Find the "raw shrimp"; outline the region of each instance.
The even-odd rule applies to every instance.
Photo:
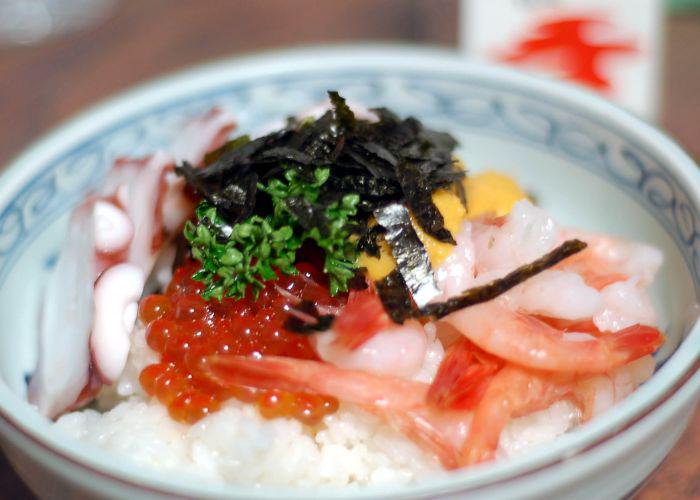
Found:
[[[203,371],[215,382],[225,387],[244,385],[261,389],[301,390],[333,396],[342,401],[355,404],[376,415],[440,460],[445,468],[452,469],[458,467],[457,450],[466,435],[472,412],[441,410],[435,409],[425,403],[429,384],[410,381],[397,377],[373,375],[360,371],[340,369],[326,363],[282,357],[266,356],[259,359],[241,356],[218,356],[208,357],[202,364]]]
[[[460,464],[459,451],[461,445],[465,440],[468,433],[472,417],[472,412],[458,411],[439,411],[433,408],[426,406],[405,412],[380,409],[364,406],[365,410],[378,416],[393,428],[421,447],[425,451],[435,456],[442,464],[444,468],[449,470],[458,468]]]
[[[246,385],[261,389],[302,390],[334,396],[342,401],[355,404],[376,415],[440,460],[445,468],[451,469],[493,459],[502,431],[511,419],[545,409],[557,401],[567,398],[579,405],[584,419],[590,418],[626,396],[651,375],[655,363],[649,355],[604,375],[592,376],[551,373],[508,365],[501,369],[498,361],[491,357],[482,366],[494,365],[487,375],[473,373],[474,384],[465,378],[467,388],[473,388],[487,380],[474,413],[455,404],[461,397],[458,386],[448,384],[456,397],[444,399],[431,397],[427,384],[412,382],[396,377],[371,375],[361,371],[343,370],[321,362],[269,356],[260,359],[238,356],[212,356],[204,362],[202,368],[215,382],[223,386]],[[452,349],[462,358],[466,352],[479,353],[478,349],[467,351],[463,345],[455,344]],[[452,408],[443,407],[448,400]]]
[[[347,304],[333,323],[332,331],[322,333],[314,337],[314,347],[320,358],[340,368],[360,370],[376,374],[388,374],[410,378],[419,372],[425,358],[427,347],[426,332],[418,321],[408,321],[401,326],[391,321],[378,296],[372,289],[358,291],[351,292]]]
[[[527,200],[521,200],[515,204],[512,211],[500,226],[487,221],[473,224],[473,237],[475,256],[475,267],[476,279],[474,285],[479,285],[504,276],[519,266],[533,261],[550,251],[560,243],[561,238],[559,228],[552,218],[542,209],[534,206]]]
[[[658,329],[648,326],[634,325],[615,333],[604,332],[594,336],[587,333],[567,332],[556,329],[538,318],[513,311],[498,300],[489,302],[457,311],[443,318],[471,341],[486,351],[513,363],[537,369],[566,372],[589,373],[602,373],[653,352],[663,343],[664,337]]]
[[[654,308],[648,293],[642,288],[637,277],[611,283],[598,290],[586,282],[582,276],[570,270],[546,270],[503,295],[502,299],[512,310],[537,315],[568,320],[579,320],[590,319],[600,331],[615,332],[636,324],[655,325],[657,320]]]
[[[408,321],[403,325],[393,325],[375,334],[355,349],[350,349],[338,344],[336,335],[332,332],[325,332],[315,337],[315,350],[322,359],[340,368],[358,370],[376,374],[388,374],[403,377],[412,377],[419,371],[425,358],[427,347],[426,335],[422,326],[416,321]]]
[[[491,381],[495,373],[499,371],[503,364],[501,360],[481,350],[465,338],[461,338],[448,349],[427,394],[427,403],[439,408],[471,410],[477,405]]]
[[[602,331],[616,332],[637,323],[655,325],[657,321],[656,313],[648,293],[642,288],[636,277],[631,279],[611,284],[602,289],[600,294],[603,301],[603,305],[592,318],[596,326]]]
[[[594,417],[599,415],[632,393],[640,385],[651,377],[655,369],[655,362],[652,356],[647,355],[632,362],[617,368],[606,374],[584,378],[577,383],[573,391],[574,399],[582,411],[582,420],[587,421]]]
[[[421,407],[424,403],[428,388],[427,384],[390,376],[376,375],[357,370],[344,370],[322,362],[275,356],[264,356],[259,359],[242,356],[211,356],[204,361],[202,368],[214,381],[223,386],[247,386],[262,389],[276,389],[292,391],[304,391],[333,396],[345,402],[375,406],[381,408],[404,411]]]
[[[461,465],[471,465],[493,459],[502,431],[511,419],[544,409],[571,392],[572,388],[571,380],[566,377],[559,381],[551,374],[526,370],[513,365],[508,365],[498,372],[487,389],[475,412],[468,435],[461,449],[460,458]]]
[[[486,391],[475,412],[469,432],[461,451],[460,458],[460,465],[471,465],[493,459],[500,440],[501,433],[510,420],[547,408],[559,400],[570,399],[578,406],[582,417],[582,421],[586,421],[606,410],[627,396],[651,376],[654,370],[654,362],[652,356],[646,356],[602,375],[580,377],[575,375],[555,374],[540,371],[523,369],[514,365],[508,365],[496,375]]]
[[[435,272],[436,282],[437,286],[444,293],[437,300],[443,301],[455,296],[472,286],[475,274],[475,249],[472,234],[472,225],[470,221],[463,222],[460,230],[455,239],[456,245],[450,254]]]
[[[334,321],[333,328],[336,335],[334,341],[335,346],[350,349],[356,349],[379,332],[394,325],[386,311],[377,293],[370,289],[362,291],[351,291],[346,305],[340,312]]]
[[[594,288],[601,289],[613,283],[626,280],[632,277],[637,278],[640,287],[647,287],[652,281],[663,261],[663,255],[660,250],[652,246],[640,243],[624,241],[607,235],[597,234],[576,230],[562,231],[562,238],[578,238],[588,243],[588,247],[583,251],[556,266],[560,269],[571,270],[581,275],[588,284]]]
[[[519,294],[524,300],[514,300],[514,306],[535,313],[570,319],[594,316],[600,306],[600,300],[591,289],[602,290],[615,283],[624,282],[633,277],[640,291],[649,285],[663,261],[662,252],[649,245],[625,241],[609,236],[571,230],[560,230],[554,221],[541,209],[534,206],[527,200],[520,200],[508,216],[497,221],[486,219],[472,221],[470,244],[465,235],[446,262],[435,274],[442,282],[441,289],[452,294],[458,293],[461,286],[476,286],[501,277],[519,266],[535,259],[565,240],[576,238],[587,242],[589,246],[582,252],[568,258],[551,270],[523,284],[521,290],[527,289],[527,293]],[[458,281],[455,277],[459,271],[464,272],[460,280],[466,285],[449,286]],[[456,267],[453,261],[449,267],[450,259],[466,263],[463,269]],[[576,300],[566,300],[566,295],[576,295]],[[464,252],[471,247],[473,255]],[[558,297],[552,292],[559,287]],[[508,295],[515,298],[517,290]],[[585,283],[575,277],[577,273]]]
[[[553,270],[547,270],[529,279],[502,296],[512,310],[528,313],[571,320],[576,320],[593,317],[604,306],[604,301],[598,290],[586,284],[581,276],[571,271]]]

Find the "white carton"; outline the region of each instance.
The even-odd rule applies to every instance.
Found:
[[[658,0],[462,0],[460,18],[460,43],[463,50],[474,58],[513,65],[525,70],[542,72],[587,86],[646,118],[654,119],[658,113],[663,19],[662,3]]]

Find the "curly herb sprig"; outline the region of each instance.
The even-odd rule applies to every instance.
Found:
[[[304,181],[298,170],[292,168],[285,171],[286,184],[278,179],[274,179],[266,186],[259,185],[260,190],[271,196],[273,205],[273,214],[279,218],[290,217],[302,230],[300,237],[301,241],[312,240],[325,252],[324,272],[329,276],[331,295],[348,290],[348,281],[356,274],[358,252],[356,239],[352,239],[354,223],[353,218],[356,214],[360,198],[357,194],[345,194],[341,199],[324,204],[319,202],[321,188],[330,177],[330,168],[319,168],[314,171],[312,180]]]
[[[196,210],[197,223],[187,222],[183,233],[190,244],[193,257],[201,262],[202,267],[193,277],[207,286],[201,296],[206,299],[229,297],[243,298],[249,287],[256,299],[265,282],[279,278],[276,271],[286,274],[296,274],[296,253],[305,240],[312,240],[326,252],[324,271],[329,275],[331,294],[348,290],[348,282],[355,274],[357,267],[357,244],[351,241],[351,218],[357,213],[358,195],[348,195],[321,208],[319,213],[307,216],[316,218],[314,225],[303,225],[304,215],[297,216],[294,208],[302,202],[315,210],[320,188],[329,177],[329,169],[316,169],[311,180],[306,183],[295,169],[291,168],[285,171],[286,183],[279,179],[272,179],[266,184],[258,183],[258,189],[271,197],[273,213],[265,217],[254,215],[232,226],[228,225],[213,206],[207,202],[200,203]]]
[[[212,205],[204,201],[196,208],[197,224],[187,221],[184,231],[185,238],[189,241],[193,257],[201,262],[202,268],[193,275],[194,280],[202,282],[207,286],[201,296],[207,300],[214,298],[221,300],[224,296],[243,298],[249,286],[256,297],[266,281],[277,278],[275,268],[286,274],[296,273],[294,266],[296,251],[301,245],[291,226],[276,221],[271,217],[252,216],[244,222],[237,224],[232,227],[226,224]]]
[[[448,134],[430,130],[415,118],[403,118],[384,108],[373,109],[376,120],[358,119],[338,92],[329,91],[331,109],[319,118],[290,119],[284,128],[254,139],[247,136],[235,138],[206,155],[202,169],[183,162],[175,170],[203,200],[197,211],[197,221],[187,225],[185,234],[192,247],[192,253],[203,265],[196,277],[206,284],[205,298],[243,297],[249,288],[257,295],[265,281],[276,278],[277,273],[293,273],[297,252],[305,240],[311,240],[325,252],[324,269],[333,294],[349,289],[348,282],[356,275],[359,250],[378,257],[383,228],[374,225],[373,215],[377,209],[393,203],[401,203],[410,209],[416,222],[428,234],[442,241],[455,243],[431,197],[439,189],[453,190],[466,204],[462,182],[465,172],[453,163],[454,139]],[[411,240],[403,239],[396,245],[411,246]],[[426,252],[422,246],[405,251]]]

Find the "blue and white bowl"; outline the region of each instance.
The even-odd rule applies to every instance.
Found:
[[[664,251],[665,262],[653,291],[668,342],[657,356],[659,367],[654,377],[609,413],[520,458],[470,469],[406,487],[361,489],[326,493],[343,497],[412,497],[470,495],[479,498],[612,498],[627,495],[656,468],[686,428],[700,391],[700,329],[696,324],[700,279],[700,171],[690,158],[667,137],[635,117],[582,90],[504,70],[467,63],[453,53],[428,49],[382,46],[300,50],[232,60],[202,67],[143,86],[102,104],[56,130],[17,158],[1,178],[0,196],[0,436],[7,455],[25,481],[41,497],[193,497],[305,495],[303,491],[247,490],[232,486],[197,484],[172,474],[157,474],[65,437],[25,402],[26,378],[36,363],[37,312],[42,285],[61,245],[69,211],[97,184],[117,155],[143,155],[166,145],[189,118],[218,104],[236,115],[240,131],[253,131],[274,120],[311,107],[331,88],[366,106],[382,105],[416,116],[436,128],[448,130],[462,142],[460,154],[471,170],[494,168],[511,173],[562,223],[654,243]]]

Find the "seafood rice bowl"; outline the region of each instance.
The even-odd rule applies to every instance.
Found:
[[[662,251],[648,244],[562,225],[511,177],[495,169],[475,174],[454,154],[458,143],[447,130],[434,130],[397,109],[366,109],[329,90],[328,102],[252,136],[236,134],[235,117],[217,107],[189,122],[167,150],[117,159],[102,184],[73,211],[64,245],[46,288],[39,326],[39,360],[29,383],[28,399],[61,432],[148,468],[172,471],[213,482],[252,485],[332,486],[413,483],[451,471],[525,454],[602,415],[633,392],[655,372],[654,354],[665,341],[648,289],[663,261]]]

